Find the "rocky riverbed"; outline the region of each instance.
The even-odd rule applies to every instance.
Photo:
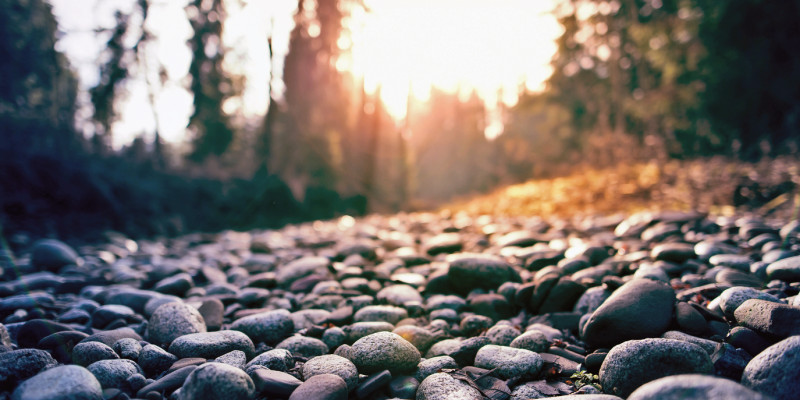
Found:
[[[772,221],[750,216],[718,217],[689,212],[664,212],[567,220],[431,214],[405,214],[319,221],[275,230],[192,235],[155,241],[134,241],[114,233],[108,242],[74,249],[56,240],[41,240],[19,255],[1,253],[0,319],[0,399],[406,399],[429,400],[460,399],[796,399],[800,390],[800,229],[797,221]]]

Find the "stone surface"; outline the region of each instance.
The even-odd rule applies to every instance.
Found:
[[[277,344],[276,348],[288,350],[292,353],[306,358],[310,358],[326,354],[329,352],[328,346],[320,340],[315,338],[297,335],[295,335],[284,340]]]
[[[591,347],[610,347],[626,340],[658,337],[666,331],[672,318],[675,298],[674,290],[667,284],[647,279],[634,279],[617,289],[591,316],[583,328],[582,337]]]
[[[231,324],[230,329],[243,332],[255,343],[263,342],[273,346],[282,340],[292,335],[294,331],[294,323],[290,317],[290,313],[286,310],[275,310],[245,317],[238,319]]]
[[[515,376],[522,376],[529,375],[534,376],[539,373],[543,364],[543,360],[538,354],[528,350],[504,346],[491,345],[487,345],[480,348],[476,354],[474,364],[476,367],[488,369],[495,369],[494,373],[502,379],[508,379]]]
[[[460,254],[450,261],[448,272],[447,274],[448,278],[460,292],[465,294],[474,288],[495,289],[505,282],[520,282],[521,278],[518,272],[514,270],[512,266],[500,258],[479,254]]]
[[[767,400],[770,398],[760,394],[738,383],[728,379],[704,375],[688,374],[670,376],[651,381],[639,387],[629,396],[627,400]]]
[[[480,392],[463,381],[454,378],[446,373],[436,373],[429,376],[419,384],[416,394],[416,400],[474,400],[483,398]]]
[[[331,374],[316,375],[308,379],[295,389],[288,400],[347,400],[348,396],[348,392],[347,385],[341,377]]]
[[[36,242],[31,251],[31,265],[38,270],[57,271],[64,266],[74,264],[78,262],[78,255],[70,246],[60,241],[52,239],[45,239]]]
[[[92,373],[85,368],[73,365],[64,365],[49,369],[25,381],[16,388],[11,396],[12,400],[103,400],[102,386]]]
[[[398,374],[412,370],[417,366],[421,357],[419,351],[409,342],[398,335],[390,332],[379,332],[364,337],[356,341],[350,349],[350,358],[361,373],[367,374],[377,372],[386,369],[390,370],[393,374]]]
[[[0,389],[11,389],[24,380],[29,378],[35,375],[41,371],[55,366],[57,362],[48,352],[36,349],[21,349],[19,350],[9,351],[0,353]]]
[[[796,399],[800,389],[800,348],[800,336],[791,336],[769,347],[754,357],[746,366],[741,380],[742,384],[758,392],[772,397],[777,400],[783,400]]]
[[[142,373],[141,368],[133,361],[125,359],[117,359],[115,360],[103,360],[95,362],[86,367],[97,379],[103,388],[123,388],[129,376],[138,373]]]
[[[353,390],[358,384],[358,371],[355,365],[349,360],[343,357],[336,355],[322,355],[310,359],[302,366],[303,377],[307,380],[313,376],[324,374],[332,374],[337,375],[342,378],[345,382],[349,391]]]
[[[149,319],[147,335],[149,341],[155,344],[162,344],[167,345],[177,338],[184,335],[190,334],[203,333],[207,331],[205,323],[202,316],[197,309],[186,304],[178,302],[171,302],[159,306]]]
[[[769,335],[773,337],[783,338],[795,335],[800,335],[800,307],[795,307],[780,303],[770,301],[755,299],[750,299],[745,301],[738,307],[734,313],[736,322],[741,325],[760,333]]]
[[[613,347],[605,358],[599,372],[600,382],[605,391],[623,397],[627,397],[639,386],[656,379],[673,375],[698,373],[709,374],[713,372],[713,364],[708,354],[702,347],[687,342],[669,339],[643,339],[628,341]]]
[[[234,350],[241,350],[250,357],[255,351],[252,341],[244,334],[238,331],[224,330],[223,331],[202,333],[187,334],[179,337],[170,344],[168,351],[179,358],[198,357],[209,358],[215,358]]]
[[[219,399],[236,400],[249,400],[253,398],[255,393],[255,386],[251,378],[242,370],[223,363],[210,362],[202,365],[193,370],[186,379],[181,389],[181,395],[182,399],[202,400],[206,399],[211,400]]]

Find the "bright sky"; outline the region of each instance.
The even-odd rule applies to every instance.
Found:
[[[366,0],[371,13],[356,17],[357,26],[353,27],[353,60],[343,60],[343,66],[364,77],[368,90],[381,85],[383,99],[389,111],[399,119],[405,115],[406,98],[410,86],[416,98],[426,99],[432,84],[447,90],[475,88],[490,107],[488,135],[496,135],[503,129],[498,116],[492,112],[499,100],[513,105],[520,86],[524,85],[530,90],[538,90],[550,73],[549,62],[556,49],[554,39],[560,34],[560,26],[549,12],[555,0],[404,0],[400,1]],[[265,39],[272,31],[274,48],[280,61],[288,48],[288,36],[293,26],[292,14],[297,0],[240,0],[226,2],[230,18],[222,41],[233,49],[225,59],[230,69],[247,77],[247,87],[242,97],[225,104],[225,110],[241,110],[245,116],[259,116],[266,110],[268,98],[266,91],[269,70]],[[151,6],[148,28],[159,38],[147,54],[152,63],[156,59],[167,69],[169,80],[159,91],[157,106],[162,137],[171,142],[181,142],[192,106],[191,96],[184,87],[191,55],[185,44],[192,32],[184,11],[186,0],[155,0]],[[59,41],[58,48],[66,53],[79,73],[83,88],[95,85],[98,78],[96,59],[107,37],[99,37],[92,32],[96,27],[112,27],[114,10],[130,11],[134,0],[50,0],[65,36]],[[134,80],[129,86],[130,93],[122,106],[122,118],[114,125],[115,147],[122,146],[141,133],[150,134],[156,129],[154,115],[148,104],[147,86],[143,77]],[[498,99],[498,89],[502,89],[503,99]],[[272,84],[280,92],[280,81]],[[283,70],[280,62],[275,71]],[[83,118],[89,117],[85,107]]]

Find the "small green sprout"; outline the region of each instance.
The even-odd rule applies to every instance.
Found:
[[[603,390],[599,382],[599,376],[595,374],[590,373],[586,371],[578,371],[571,375],[572,383],[578,390],[585,386],[590,385],[594,387],[599,390]]]

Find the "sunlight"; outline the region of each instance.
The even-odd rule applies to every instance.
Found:
[[[477,0],[409,0],[401,2],[373,1],[366,2],[372,13],[360,16],[360,21],[352,29],[352,72],[357,76],[364,76],[366,89],[372,92],[381,85],[381,97],[387,109],[395,118],[402,119],[406,113],[407,98],[410,89],[415,98],[422,100],[428,98],[431,85],[453,92],[461,88],[474,88],[491,109],[497,107],[499,100],[508,105],[514,104],[520,89],[540,90],[551,73],[549,63],[556,50],[555,39],[560,33],[560,27],[551,12],[554,3],[550,1],[502,0],[488,2]],[[487,128],[495,134],[499,133],[496,121],[490,121]],[[497,98],[498,89],[502,94],[502,98]]]

